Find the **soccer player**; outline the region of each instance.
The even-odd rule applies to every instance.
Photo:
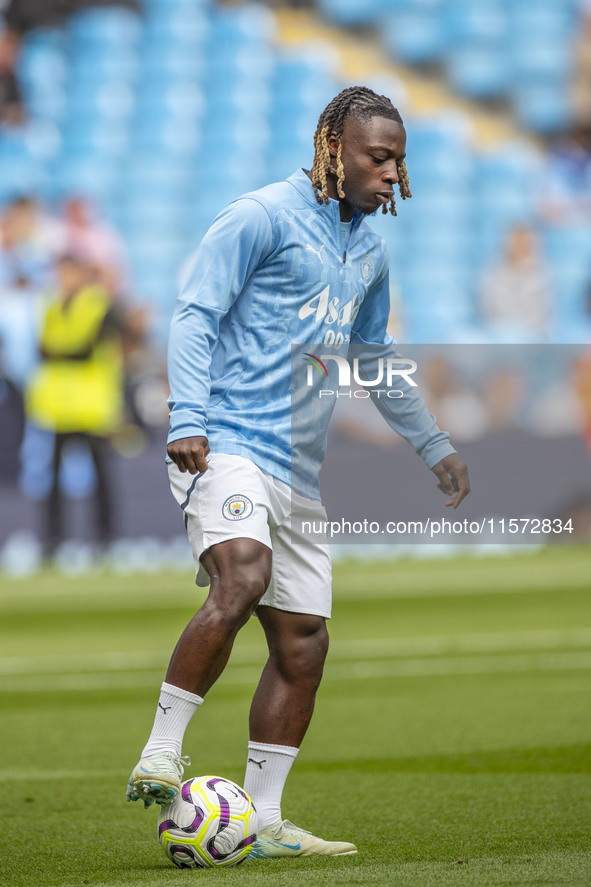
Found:
[[[259,832],[253,857],[355,854],[353,843],[325,841],[281,818],[282,790],[310,721],[328,647],[326,622],[331,610],[331,567],[328,546],[299,534],[290,523],[291,506],[315,508],[314,482],[323,456],[324,426],[313,427],[314,446],[308,463],[311,485],[299,484],[291,472],[290,360],[292,343],[342,343],[391,345],[386,329],[389,311],[388,260],[382,240],[364,220],[381,208],[395,215],[394,187],[398,182],[402,198],[411,197],[404,159],[406,135],[400,115],[388,99],[364,87],[350,87],[335,97],[321,114],[316,132],[313,168],[236,199],[217,216],[196,252],[175,309],[169,343],[170,423],[168,450],[171,488],[182,510],[197,569],[197,584],[210,586],[208,598],[187,626],[174,651],[161,691],[151,735],[129,780],[127,799],[166,804],[178,794],[183,774],[182,739],[190,719],[226,666],[237,632],[255,612],[265,632],[269,655],[251,705],[245,786],[259,814]],[[391,426],[408,439],[436,476],[450,506],[457,507],[469,491],[467,468],[427,410],[415,387],[402,400],[375,401]]]

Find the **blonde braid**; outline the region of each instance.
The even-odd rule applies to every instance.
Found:
[[[409,185],[409,179],[406,165],[404,160],[399,160],[397,165],[399,176],[399,186],[400,194],[403,200],[413,197],[412,196]]]
[[[314,141],[315,145],[315,153],[312,171],[312,181],[315,195],[318,202],[328,204],[329,200],[328,193],[327,176],[327,172],[330,168],[330,154],[327,141],[328,126],[324,126],[322,129],[318,128],[316,132]]]
[[[397,216],[397,212],[395,206],[395,200],[392,195],[388,204],[384,204],[382,208],[382,214],[386,215],[389,211],[393,216]]]
[[[339,198],[341,199],[345,198],[345,194],[342,188],[345,176],[344,169],[342,162],[341,156],[342,148],[340,141],[339,142],[337,154],[337,193]]]

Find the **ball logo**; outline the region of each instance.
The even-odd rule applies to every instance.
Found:
[[[371,280],[373,276],[374,272],[374,264],[372,259],[369,254],[365,254],[360,260],[360,268],[362,277],[365,284],[368,284]]]
[[[238,494],[230,497],[225,501],[222,507],[223,516],[227,519],[232,520],[237,520],[249,517],[253,511],[253,505],[250,499],[243,495]]]

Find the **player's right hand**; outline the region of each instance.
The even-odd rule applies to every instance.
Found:
[[[208,464],[206,458],[210,451],[209,443],[206,437],[200,436],[195,436],[176,440],[171,442],[167,448],[167,453],[182,473],[187,471],[191,474],[204,473],[208,468]]]

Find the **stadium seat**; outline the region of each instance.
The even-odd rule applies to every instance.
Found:
[[[498,45],[506,40],[507,32],[507,21],[502,0],[454,0],[453,3],[444,4],[442,8],[442,25],[445,35],[445,40],[451,51],[472,45],[476,43],[484,47],[491,44]]]
[[[571,76],[573,65],[572,49],[569,42],[557,42],[552,35],[547,38],[541,39],[530,38],[525,44],[521,43],[512,50],[511,57],[510,72],[515,81],[522,85],[537,84],[541,82],[553,84],[565,84]]]
[[[401,60],[409,64],[422,64],[438,61],[444,54],[447,44],[446,33],[443,27],[441,17],[429,7],[419,7],[400,12],[393,12],[383,17],[380,22],[380,28],[385,47],[392,58]]]
[[[447,59],[446,68],[450,82],[457,91],[473,99],[490,99],[499,97],[509,91],[511,72],[500,44],[491,45],[473,46],[460,49],[450,54]]]
[[[563,132],[568,128],[570,121],[570,105],[568,84],[562,83],[542,83],[519,84],[513,92],[513,102],[517,116],[524,125],[535,133],[546,135]]]
[[[67,153],[122,157],[126,154],[129,144],[129,128],[125,121],[112,121],[106,126],[101,118],[94,117],[78,119],[74,116],[69,119],[62,129],[63,143],[63,153]]]
[[[90,84],[72,82],[68,84],[67,95],[67,114],[79,120],[101,117],[106,126],[112,121],[129,118],[133,110],[135,99],[135,91],[126,81],[112,80]]]
[[[78,153],[67,153],[62,151],[50,168],[50,186],[47,191],[52,195],[60,195],[68,193],[78,193],[88,196],[102,205],[103,198],[108,199],[119,188],[122,169],[121,162],[117,157],[107,156],[103,153],[92,153],[85,151]]]
[[[143,23],[141,17],[131,10],[121,7],[114,7],[91,8],[85,9],[70,16],[68,20],[67,31],[69,38],[80,46],[108,45],[112,50],[124,52],[138,43],[141,37]]]
[[[319,0],[318,7],[321,14],[328,20],[340,25],[347,26],[369,25],[375,22],[381,14],[390,8],[388,0],[365,0],[361,3],[356,0]]]

